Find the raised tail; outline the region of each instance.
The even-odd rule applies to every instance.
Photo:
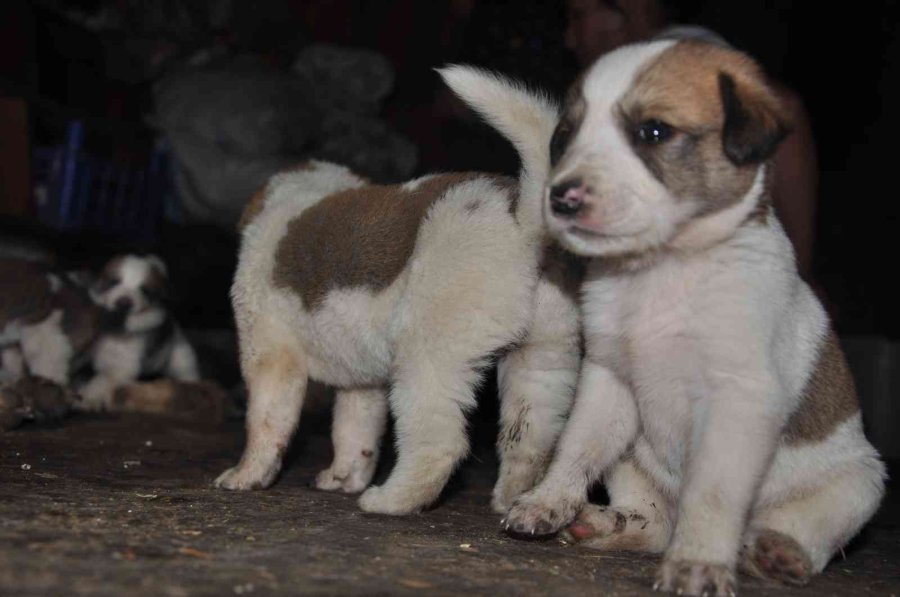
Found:
[[[478,113],[514,145],[522,161],[522,169],[520,175],[520,194],[516,216],[522,226],[533,231],[542,230],[542,218],[541,209],[544,189],[550,169],[549,146],[550,140],[558,119],[557,105],[544,94],[531,91],[521,84],[491,72],[465,65],[451,65],[437,70],[453,92]]]

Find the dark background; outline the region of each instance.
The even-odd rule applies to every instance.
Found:
[[[26,98],[32,143],[44,142],[59,134],[61,122],[70,117],[84,117],[95,145],[140,153],[152,137],[142,119],[150,107],[149,88],[161,71],[147,74],[120,46],[168,39],[184,50],[213,44],[257,54],[274,66],[285,66],[303,46],[317,41],[375,49],[387,56],[396,70],[396,84],[384,116],[418,145],[419,171],[467,169],[513,171],[516,166],[513,151],[485,127],[459,114],[446,102],[433,67],[455,60],[494,68],[560,95],[577,73],[574,61],[563,46],[563,2],[432,0],[276,0],[232,3],[236,17],[225,27],[178,33],[140,30],[99,35],[73,22],[58,11],[60,5],[88,15],[109,3],[96,0],[48,3],[7,0],[0,8],[0,95]],[[898,2],[891,0],[844,3],[734,0],[669,2],[674,22],[705,24],[759,59],[771,74],[800,93],[811,116],[818,148],[821,179],[814,277],[823,288],[840,332],[898,337],[900,326],[894,282],[898,208],[895,140],[898,134]],[[201,227],[167,226],[156,249],[172,262],[176,280],[187,286],[180,314],[201,326],[231,325],[226,293],[236,247],[233,233]],[[75,251],[86,251],[83,239],[68,240]],[[210,4],[183,2],[185,7]]]

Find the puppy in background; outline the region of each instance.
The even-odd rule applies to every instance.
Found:
[[[864,435],[858,402],[844,357],[820,302],[799,276],[790,244],[773,212],[767,189],[768,162],[786,131],[782,108],[756,63],[736,51],[695,41],[657,41],[621,49],[598,60],[572,88],[567,107],[550,144],[552,161],[544,216],[550,231],[569,251],[591,258],[582,294],[586,350],[574,405],[551,466],[540,484],[515,500],[504,522],[509,530],[526,535],[547,535],[568,526],[570,538],[597,549],[665,552],[655,588],[687,595],[734,595],[736,570],[802,585],[859,531],[876,510],[884,492],[885,467]],[[609,507],[587,505],[588,487],[602,475],[610,497]]]
[[[122,322],[120,327],[102,334],[93,344],[91,354],[94,376],[79,390],[82,397],[81,407],[87,410],[105,410],[110,407],[117,388],[144,377],[161,376],[184,381],[198,381],[199,375],[195,352],[165,306],[168,290],[167,267],[157,256],[123,255],[108,262],[91,288],[91,295],[97,304],[120,315]]]
[[[21,259],[0,259],[0,353],[2,357],[2,381],[14,382],[28,374],[44,378],[64,386],[69,384],[72,374],[87,363],[91,347],[99,335],[121,324],[119,315],[94,303],[83,284],[80,274],[59,272],[42,263]]]

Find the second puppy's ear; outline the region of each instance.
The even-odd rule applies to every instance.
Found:
[[[164,277],[168,277],[168,269],[164,261],[159,257],[155,255],[151,254],[146,256],[147,261],[154,267],[157,268]]]
[[[724,121],[722,137],[724,153],[733,164],[740,166],[760,163],[772,157],[780,143],[790,131],[785,119],[780,101],[770,89],[763,85],[738,84],[731,76],[723,72],[719,74],[719,86],[724,114]]]

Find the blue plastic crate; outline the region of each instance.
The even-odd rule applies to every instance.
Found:
[[[79,121],[72,121],[67,124],[64,144],[56,146],[35,148],[33,155],[33,185],[38,218],[43,224],[62,231],[87,231],[125,239],[132,243],[153,244],[157,239],[166,201],[171,192],[168,150],[163,141],[157,142],[145,164],[127,164],[91,155],[84,150],[84,125]]]

